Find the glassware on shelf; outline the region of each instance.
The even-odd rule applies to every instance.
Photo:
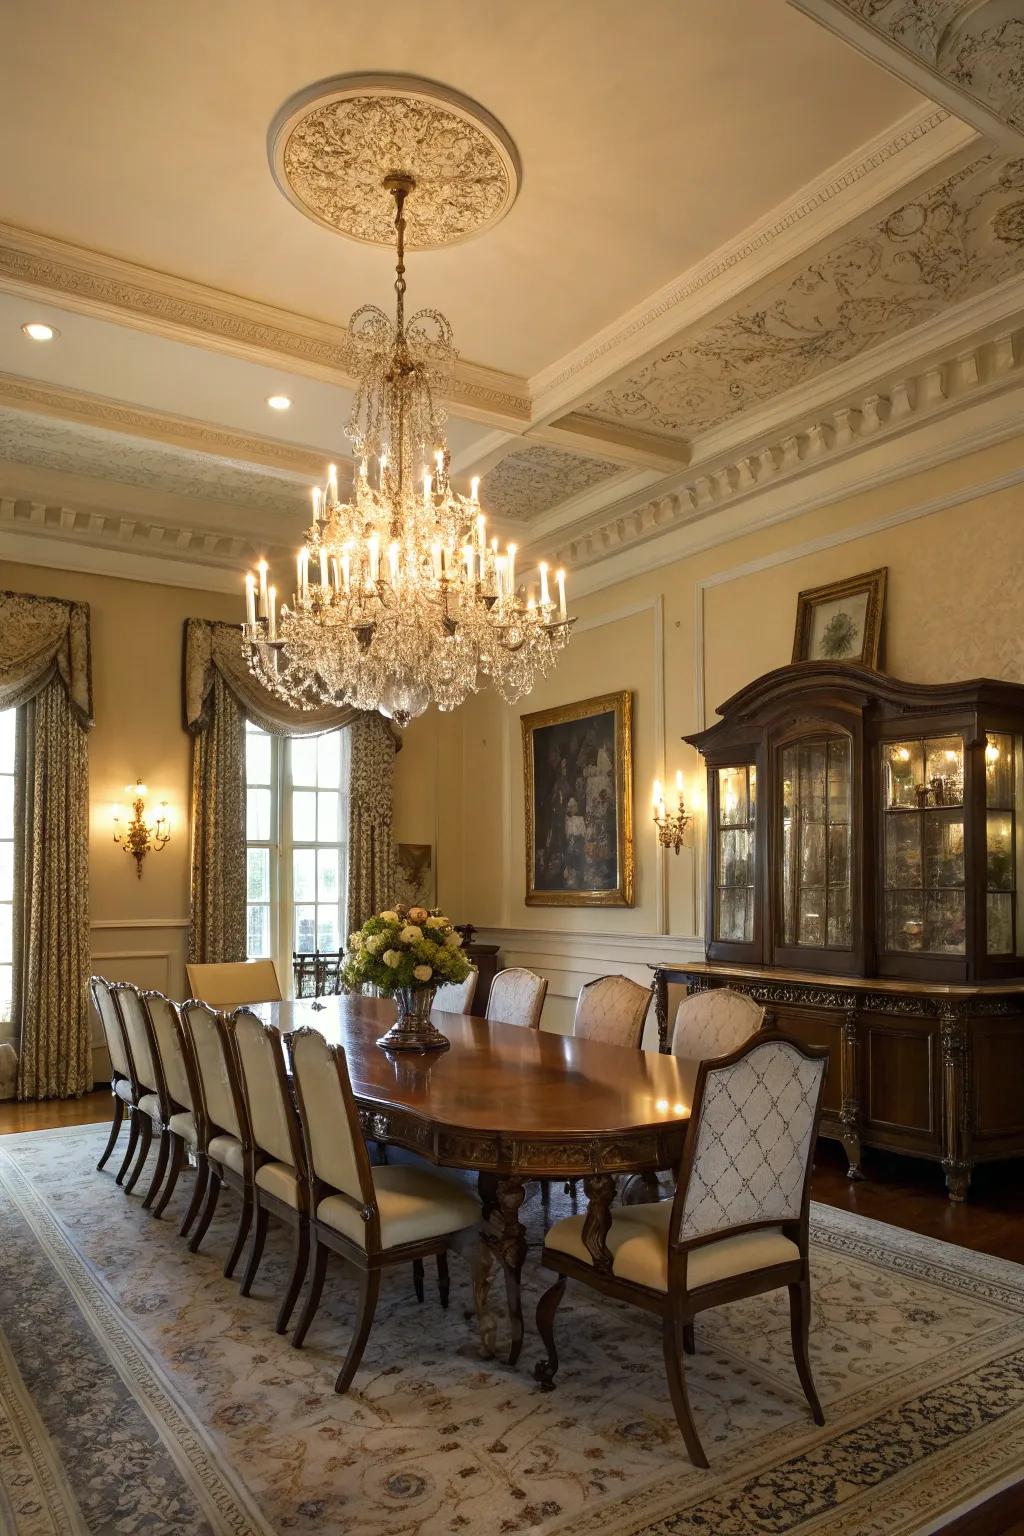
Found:
[[[989,732],[985,747],[986,823],[986,952],[991,955],[1012,955],[1018,948],[1015,937],[1017,922],[1017,859],[1015,829],[1015,811],[1020,760],[1019,740],[1007,733]]]
[[[756,771],[753,766],[744,765],[718,769],[718,825],[716,831],[716,892],[714,922],[716,938],[727,942],[748,943],[753,939],[755,859]]]
[[[782,897],[784,944],[811,947],[848,947],[852,940],[850,839],[852,814],[851,743],[847,736],[797,742],[782,751],[783,806]]]
[[[884,801],[884,948],[890,951],[964,955],[966,948],[965,915],[964,750],[962,737],[944,737],[888,743],[883,747]]]

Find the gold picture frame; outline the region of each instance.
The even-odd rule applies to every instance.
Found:
[[[799,593],[792,662],[811,661],[857,663],[874,669],[878,667],[883,613],[888,569],[884,567]]]
[[[632,694],[624,690],[522,716],[525,804],[526,904],[541,906],[633,906],[634,900]]]

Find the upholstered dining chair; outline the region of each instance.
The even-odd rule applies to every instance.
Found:
[[[540,1262],[559,1276],[537,1305],[537,1326],[548,1355],[535,1372],[543,1390],[551,1390],[558,1364],[554,1333],[555,1316],[569,1277],[661,1316],[664,1360],[673,1407],[691,1462],[702,1468],[708,1464],[689,1406],[683,1360],[695,1316],[705,1309],[784,1287],[789,1291],[792,1347],[798,1376],[817,1425],[825,1423],[809,1364],[810,1283],[808,1261],[808,1217],[811,1163],[820,1117],[828,1048],[806,1047],[774,1030],[763,1030],[728,1055],[700,1064],[675,1199],[627,1207],[614,1213],[605,1241],[584,1238],[584,1216],[572,1216],[555,1223],[547,1233]]]
[[[548,982],[525,968],[511,967],[497,972],[492,981],[486,1009],[486,1019],[490,1022],[506,1023],[539,1029]]]
[[[140,1128],[131,1113],[134,1097],[127,1048],[122,1024],[110,994],[111,983],[96,974],[90,978],[90,991],[102,1028],[111,1067],[111,1088],[113,1099],[112,1121],[106,1146],[96,1166],[98,1172],[102,1170],[113,1152],[127,1111],[129,1115],[129,1135],[127,1148],[115,1181],[121,1184],[135,1152]]]
[[[145,1210],[150,1208],[165,1173],[168,1147],[164,1137],[165,1109],[151,1046],[148,1025],[139,989],[131,983],[121,982],[110,985],[110,995],[121,1021],[126,1045],[134,1099],[132,1114],[137,1123],[139,1148],[135,1164],[123,1186],[127,1193],[131,1193],[139,1179],[148,1157],[155,1127],[159,1139],[157,1161],[142,1203]]]
[[[186,1058],[185,1039],[177,1005],[158,990],[147,990],[140,995],[149,1029],[150,1044],[164,1110],[164,1132],[169,1144],[169,1157],[165,1185],[152,1209],[153,1216],[159,1219],[172,1197],[189,1152],[195,1152],[198,1141],[198,1131],[194,1105],[193,1079]],[[185,1234],[198,1209],[200,1195],[198,1169],[192,1198],[178,1235]]]
[[[474,966],[462,983],[448,983],[438,987],[434,1001],[434,1009],[453,1014],[470,1014],[479,977],[479,970]]]
[[[285,1222],[296,1234],[292,1272],[277,1314],[275,1332],[284,1334],[307,1271],[309,1247],[309,1192],[302,1138],[289,1085],[279,1029],[267,1024],[246,1008],[239,1008],[227,1020],[227,1030],[233,1044],[252,1142],[254,1223],[253,1242],[240,1289],[242,1295],[249,1295],[263,1254],[270,1214]]]
[[[192,998],[200,999],[217,1010],[231,1010],[241,1006],[257,1003],[282,1001],[282,991],[275,962],[270,958],[246,961],[223,963],[190,963],[185,966]]]
[[[750,997],[729,987],[723,987],[690,993],[681,1000],[677,1009],[671,1047],[672,1054],[695,1060],[704,1060],[720,1056],[735,1049],[763,1026],[766,1011]]]
[[[424,1167],[404,1165],[371,1167],[361,1131],[344,1049],[328,1043],[317,1031],[303,1027],[288,1037],[308,1170],[312,1272],[308,1295],[291,1341],[300,1348],[320,1303],[329,1251],[335,1253],[358,1273],[359,1303],[355,1328],[334,1390],[346,1392],[359,1365],[373,1321],[383,1268],[436,1255],[443,1306],[448,1300],[447,1247],[457,1234],[478,1224],[481,1210],[476,1198],[459,1185]]]
[[[252,1224],[253,1202],[253,1163],[251,1139],[235,1056],[223,1016],[203,1001],[191,1000],[183,1004],[181,1012],[188,1048],[196,1072],[197,1154],[204,1191],[200,1217],[189,1242],[190,1251],[197,1252],[216,1210],[222,1183],[239,1195],[241,1206],[235,1238],[224,1265],[224,1276],[232,1276]]]
[[[573,1027],[573,1036],[626,1047],[639,1048],[653,990],[621,975],[600,977],[582,987],[578,995]]]

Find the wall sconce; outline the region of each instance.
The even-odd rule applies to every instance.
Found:
[[[685,830],[692,817],[685,811],[683,788],[683,776],[681,771],[676,772],[677,809],[673,812],[669,812],[666,806],[660,781],[655,780],[653,795],[653,819],[657,829],[659,843],[666,848],[673,848],[677,856],[683,844]]]
[[[161,851],[170,840],[170,827],[167,813],[168,801],[161,802],[160,812],[150,825],[145,818],[145,797],[148,791],[140,779],[133,785],[125,785],[125,792],[132,797],[132,817],[123,833],[120,822],[122,810],[118,805],[113,808],[114,833],[113,840],[135,859],[137,864],[137,877],[141,879],[143,861],[148,851]]]

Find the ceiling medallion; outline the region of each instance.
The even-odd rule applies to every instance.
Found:
[[[274,117],[268,136],[268,154],[276,183],[291,202],[312,220],[360,242],[391,246],[394,242],[394,208],[383,181],[397,172],[411,179],[417,188],[406,214],[405,248],[415,250],[437,248],[469,239],[498,223],[511,208],[520,187],[520,163],[513,142],[500,124],[477,103],[446,87],[411,76],[352,74],[320,82],[291,97]]]

